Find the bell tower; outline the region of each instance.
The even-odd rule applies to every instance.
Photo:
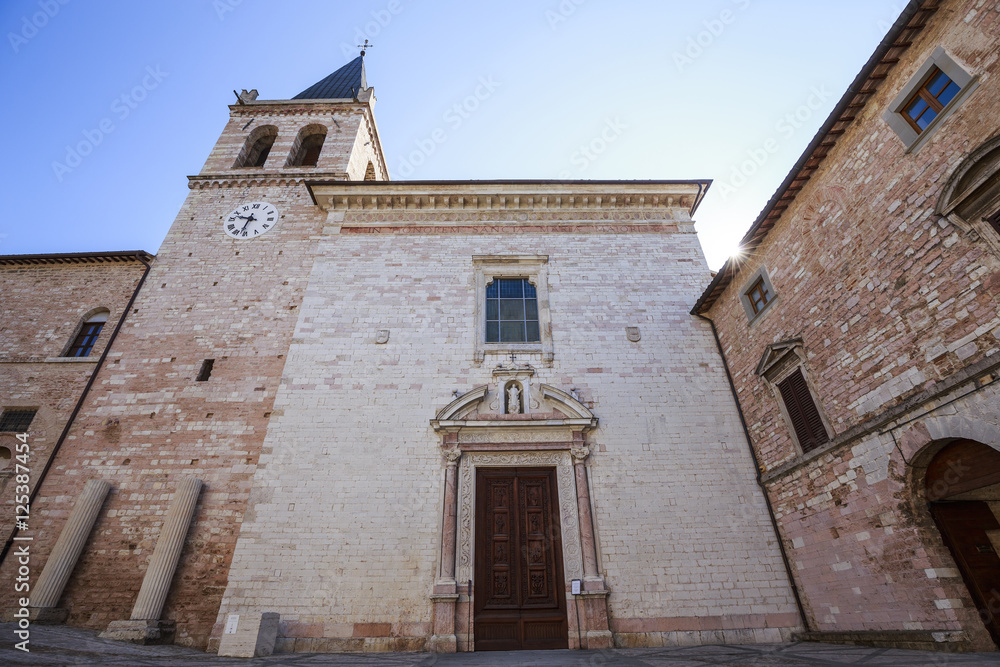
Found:
[[[93,581],[116,583],[96,598],[85,587],[65,593],[66,603],[97,628],[118,632],[123,621],[142,640],[174,629],[171,617],[182,616],[175,629],[178,641],[206,647],[225,591],[230,563],[251,487],[268,429],[283,407],[275,405],[313,264],[323,251],[320,240],[330,228],[328,213],[314,203],[306,182],[385,181],[388,175],[373,112],[375,93],[366,83],[363,54],[290,99],[261,100],[255,90],[241,92],[229,109],[228,121],[199,174],[188,177],[189,193],[162,244],[106,363],[98,373],[60,452],[61,465],[53,468],[33,506],[43,516],[66,516],[88,477],[114,479],[115,492],[107,502],[109,512],[79,565]],[[186,490],[198,507],[188,524],[177,527],[189,542],[214,545],[214,554],[199,553],[175,563],[177,575],[157,584],[156,593],[165,603],[145,614],[134,629],[129,620],[139,592],[154,584],[143,581],[147,561],[163,528],[167,500]],[[40,554],[50,553],[55,533],[35,543]]]
[[[388,180],[388,174],[373,113],[376,100],[373,88],[367,86],[363,54],[288,100],[260,100],[256,90],[242,91],[230,109],[230,119],[199,175],[192,179],[250,176],[267,181],[284,181],[307,175],[310,180]]]

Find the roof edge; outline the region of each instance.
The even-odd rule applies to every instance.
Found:
[[[828,117],[740,241],[740,247],[753,252],[767,235],[767,230],[758,236],[758,232],[777,204],[787,193],[792,182],[802,179],[799,174],[833,128],[837,124],[855,96],[862,92],[872,97],[878,88],[865,93],[864,88],[869,78],[902,33],[908,29],[915,29],[908,24],[919,11],[935,11],[940,8],[936,0],[910,0],[885,36],[839,100]],[[710,309],[732,279],[737,269],[733,258],[729,258],[700,296],[690,312],[695,315],[703,313]]]
[[[9,255],[0,255],[0,265],[35,264],[76,264],[135,261],[147,263],[156,257],[152,254],[142,250],[125,251],[31,254]]]

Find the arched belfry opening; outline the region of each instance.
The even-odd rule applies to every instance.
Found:
[[[1000,645],[1000,519],[1000,452],[989,446],[972,440],[960,439],[945,445],[928,463],[924,479],[924,487],[931,515],[945,545],[953,557],[984,624],[996,642]]]
[[[300,130],[293,145],[288,158],[287,166],[313,167],[317,165],[327,133],[327,127],[317,124],[310,124]]]
[[[257,128],[248,135],[243,147],[234,164],[234,168],[259,168],[264,166],[278,133],[277,128],[272,125],[265,125]]]

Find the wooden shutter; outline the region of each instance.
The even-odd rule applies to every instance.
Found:
[[[810,451],[829,441],[828,436],[810,392],[800,369],[796,369],[784,380],[777,384],[803,453]]]
[[[998,211],[986,219],[986,220],[993,228],[1000,235],[1000,209]]]

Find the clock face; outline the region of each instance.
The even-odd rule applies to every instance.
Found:
[[[242,239],[250,239],[262,235],[274,227],[278,222],[279,218],[278,211],[275,206],[267,202],[252,202],[240,205],[223,219],[223,230],[233,238]]]

